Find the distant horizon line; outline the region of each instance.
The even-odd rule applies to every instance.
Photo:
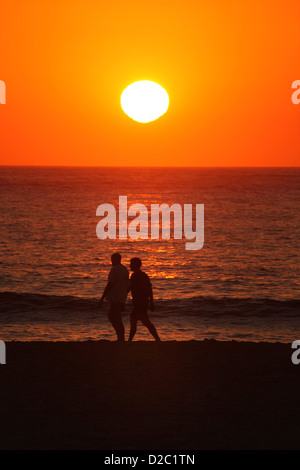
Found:
[[[284,166],[249,166],[245,165],[241,166],[210,166],[206,165],[200,166],[193,165],[189,166],[179,165],[4,165],[0,164],[0,168],[16,167],[23,168],[186,168],[220,168],[224,169],[241,168],[259,168],[263,169],[280,168],[296,168],[300,168],[300,165]]]

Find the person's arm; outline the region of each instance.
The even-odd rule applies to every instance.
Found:
[[[150,280],[149,281],[149,306],[151,311],[154,311],[155,309],[153,301],[153,293],[152,286]]]
[[[113,284],[109,281],[106,286],[104,290],[103,294],[99,301],[99,307],[101,308],[105,297],[106,297]]]
[[[103,294],[99,301],[99,307],[101,308],[102,305],[104,300],[108,293],[111,289],[113,285],[116,281],[116,274],[114,268],[111,268],[111,269],[108,276],[108,281],[103,293]]]

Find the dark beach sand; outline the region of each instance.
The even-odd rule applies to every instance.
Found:
[[[253,449],[299,449],[300,395],[300,367],[291,363],[291,344],[268,343],[224,342],[207,340],[202,341],[156,343],[151,341],[120,344],[106,341],[75,343],[54,343],[46,342],[24,343],[7,343],[7,364],[0,366],[1,388],[0,449],[95,449],[116,450]]]

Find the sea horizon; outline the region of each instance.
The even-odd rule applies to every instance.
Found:
[[[102,165],[39,165],[32,165],[28,164],[24,165],[1,165],[0,163],[0,168],[12,167],[27,168],[66,168],[125,168],[153,168],[162,169],[175,168],[182,169],[180,168],[189,169],[251,169],[289,169],[293,168],[300,169],[300,165],[296,166],[292,165],[288,166],[284,165],[276,166],[264,166],[266,165],[258,166],[239,165],[229,166],[216,166],[202,165],[198,166],[188,165]]]

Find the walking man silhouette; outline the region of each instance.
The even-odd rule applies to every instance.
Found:
[[[121,255],[118,253],[114,253],[111,257],[112,268],[111,269],[108,278],[108,282],[105,288],[102,296],[99,302],[99,307],[101,308],[105,297],[110,303],[110,308],[108,314],[108,318],[116,332],[118,341],[125,341],[125,331],[122,316],[122,311],[124,310],[129,284],[129,274],[128,270],[121,262]]]
[[[160,341],[157,331],[155,327],[150,320],[147,311],[149,306],[151,311],[154,311],[153,296],[152,288],[150,280],[147,274],[140,269],[142,264],[140,258],[131,258],[130,269],[134,272],[131,276],[129,289],[131,291],[133,302],[133,309],[130,318],[131,329],[128,341],[132,341],[137,329],[137,323],[139,320],[147,327],[149,331],[156,340],[156,341]]]

